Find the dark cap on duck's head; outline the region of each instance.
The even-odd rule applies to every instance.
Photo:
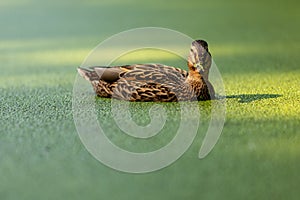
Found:
[[[196,40],[192,42],[190,52],[188,58],[188,65],[190,70],[195,70],[199,72],[203,77],[208,79],[208,76],[209,70],[211,66],[211,55],[208,48],[208,44],[206,41],[202,40]]]

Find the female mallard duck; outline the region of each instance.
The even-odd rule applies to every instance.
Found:
[[[208,79],[208,75],[211,64],[211,55],[208,49],[208,44],[203,40],[197,40],[192,42],[191,48],[188,58],[188,72],[184,70],[160,64],[138,64],[121,66],[107,67],[90,67],[89,69],[79,68],[78,69],[79,74],[87,80],[90,81],[96,94],[101,97],[114,98],[132,101],[152,101],[169,102],[176,101],[199,100],[209,100],[214,98],[214,90]]]

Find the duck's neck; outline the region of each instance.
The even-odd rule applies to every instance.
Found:
[[[193,71],[189,71],[189,74],[185,82],[189,85],[193,87],[191,88],[196,88],[203,84],[204,81],[202,75],[197,72]]]
[[[188,61],[188,74],[187,78],[185,82],[190,85],[193,86],[198,86],[198,85],[203,83],[203,77],[199,72],[195,66],[192,62]]]
[[[201,88],[203,87],[204,80],[203,82],[203,77],[197,72],[193,71],[189,71],[189,74],[185,81],[185,82],[188,86],[188,90],[190,93],[191,94],[195,95],[195,96],[197,99],[201,92]]]
[[[201,74],[195,71],[189,70],[189,75],[188,73],[187,81],[200,81],[202,78]]]

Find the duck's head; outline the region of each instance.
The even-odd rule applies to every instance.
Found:
[[[209,70],[211,66],[211,55],[208,49],[208,45],[206,41],[202,40],[196,40],[192,42],[192,43],[188,58],[188,66],[190,71],[195,71],[201,74],[204,78],[208,79],[208,76]]]

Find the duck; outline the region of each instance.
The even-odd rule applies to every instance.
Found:
[[[112,98],[129,101],[148,102],[167,102],[190,101],[203,101],[210,100],[215,98],[215,92],[213,87],[208,78],[212,61],[211,54],[209,51],[207,42],[203,40],[194,40],[191,45],[187,60],[188,71],[178,68],[161,64],[136,64],[117,66],[94,66],[86,68],[80,67],[78,69],[78,73],[85,79],[90,82],[97,96],[107,98]]]

